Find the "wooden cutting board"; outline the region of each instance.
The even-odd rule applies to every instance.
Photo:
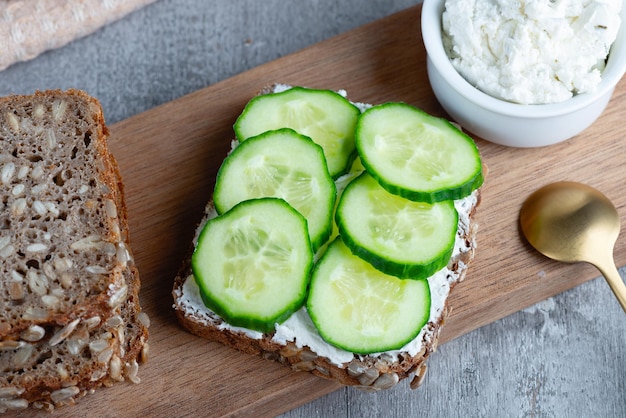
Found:
[[[81,400],[76,407],[63,409],[68,416],[201,416],[242,415],[269,416],[284,412],[338,388],[337,384],[303,373],[294,373],[284,366],[240,353],[189,334],[177,326],[171,307],[171,283],[186,252],[202,210],[211,193],[217,169],[231,145],[232,124],[249,98],[265,85],[276,82],[320,88],[346,89],[351,100],[372,103],[403,100],[438,116],[446,116],[428,85],[419,23],[421,10],[418,6],[315,45],[111,126],[110,147],[117,157],[125,182],[131,232],[131,241],[142,278],[141,302],[152,319],[150,342],[151,360],[140,369],[141,385],[120,384],[100,391]],[[511,149],[476,139],[489,171],[477,217],[480,226],[477,255],[465,282],[457,287],[451,298],[452,314],[441,337],[445,342],[600,275],[588,265],[566,265],[550,261],[535,253],[521,238],[518,226],[518,211],[525,197],[538,187],[557,180],[583,181],[603,191],[617,205],[622,219],[626,219],[626,189],[623,165],[626,129],[619,115],[626,110],[626,82],[621,83],[603,116],[582,135],[564,143],[541,149]],[[626,242],[623,231],[615,252],[617,265],[626,265]],[[607,287],[605,303],[616,303]]]

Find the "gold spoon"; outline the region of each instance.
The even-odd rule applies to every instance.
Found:
[[[559,182],[545,186],[531,194],[523,204],[520,213],[521,231],[532,246],[547,257],[564,262],[587,262],[598,268],[607,281],[622,307],[626,312],[626,288],[615,265],[613,257],[614,246],[620,231],[619,216],[616,209],[607,197],[595,189],[583,184],[574,182]]]

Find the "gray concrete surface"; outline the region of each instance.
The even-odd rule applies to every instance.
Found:
[[[383,416],[482,417],[626,417],[626,317],[603,279],[597,279],[441,346],[429,361],[429,371],[423,387],[411,392],[405,383],[388,392],[367,394],[346,387],[285,414],[285,418],[314,417],[379,417]],[[74,87],[84,89],[102,101],[108,123],[113,123],[319,41],[415,4],[418,0],[294,0],[290,1],[270,0],[162,0],[61,49],[48,52],[29,62],[17,64],[0,73],[0,95],[31,92],[37,89]]]

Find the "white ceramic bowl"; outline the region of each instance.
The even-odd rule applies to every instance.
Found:
[[[540,105],[527,105],[517,104],[498,99],[484,93],[471,85],[455,70],[444,49],[442,41],[442,16],[445,0],[424,0],[421,21],[422,35],[427,53],[427,68],[429,80],[436,97],[448,114],[465,129],[479,137],[498,144],[515,147],[538,147],[554,144],[571,138],[590,126],[600,115],[608,104],[616,85],[625,73],[626,67],[626,5],[622,7],[621,16],[622,21],[617,38],[612,47],[600,84],[594,93],[579,94],[566,101],[560,103]]]

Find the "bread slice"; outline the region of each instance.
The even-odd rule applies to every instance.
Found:
[[[246,353],[257,355],[285,364],[298,371],[308,371],[315,375],[369,391],[392,388],[401,380],[411,377],[411,387],[416,389],[421,383],[426,371],[426,359],[436,348],[440,330],[449,312],[448,297],[455,285],[464,280],[469,265],[473,259],[476,246],[475,239],[477,228],[474,218],[475,211],[480,201],[480,190],[476,190],[472,195],[455,203],[459,214],[459,222],[454,253],[447,267],[429,278],[432,304],[430,318],[416,339],[399,350],[371,355],[357,355],[340,350],[323,341],[316,330],[304,306],[271,333],[262,333],[231,326],[203,304],[191,268],[190,255],[183,263],[175,279],[173,288],[174,310],[180,324],[190,332],[204,338],[222,343]],[[213,204],[209,201],[192,243],[192,249],[205,222],[216,215]],[[277,90],[265,88],[262,93]],[[359,104],[365,109],[369,105]],[[281,90],[289,87],[279,86]]]
[[[0,213],[0,301],[3,308],[0,312],[0,340],[13,339],[34,324],[45,326],[63,325],[75,320],[97,316],[106,320],[121,304],[128,290],[123,278],[127,249],[118,215],[118,206],[121,199],[116,165],[107,148],[106,139],[108,134],[100,104],[80,90],[38,92],[30,96],[11,96],[0,99],[0,191],[3,209]]]
[[[92,317],[84,321],[76,320],[64,326],[58,326],[50,330],[43,339],[33,342],[23,342],[13,350],[0,350],[0,414],[3,410],[15,410],[30,407],[37,409],[51,410],[62,405],[71,405],[79,398],[101,386],[108,386],[119,381],[127,380],[133,383],[138,383],[139,379],[137,375],[138,365],[146,360],[147,352],[148,318],[140,309],[138,296],[139,280],[137,271],[133,264],[125,270],[124,275],[131,290],[129,295],[123,303],[108,320],[103,321],[98,317]]]
[[[138,364],[147,359],[149,318],[141,309],[139,301],[140,279],[130,248],[127,216],[122,181],[116,161],[109,153],[106,142],[107,132],[100,104],[84,92],[73,90],[62,92],[57,90],[0,99],[0,115],[8,126],[0,124],[0,130],[9,142],[9,154],[2,154],[4,164],[0,170],[1,187],[6,196],[16,187],[24,184],[23,194],[5,197],[4,202],[9,209],[19,204],[20,211],[2,214],[4,229],[0,229],[0,236],[27,238],[31,236],[42,237],[49,246],[45,252],[30,254],[26,272],[12,270],[24,265],[24,241],[10,240],[5,245],[13,248],[0,250],[0,265],[3,271],[0,281],[1,296],[8,310],[0,316],[4,334],[0,341],[0,413],[29,407],[48,410],[69,404],[100,386],[123,380],[138,383]],[[36,274],[47,291],[44,295],[28,279]],[[60,297],[64,296],[51,310],[46,296]],[[28,309],[47,313],[36,317],[22,316]],[[29,228],[44,231],[39,235],[28,234]],[[20,197],[26,203],[16,203]]]

